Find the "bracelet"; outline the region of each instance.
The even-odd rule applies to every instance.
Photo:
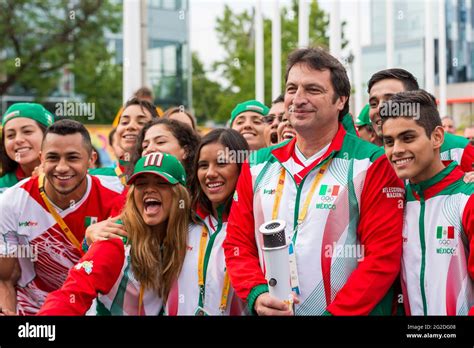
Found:
[[[82,244],[82,251],[83,249],[84,253],[88,253],[87,252],[89,248],[89,245],[87,243],[86,238],[84,238]]]

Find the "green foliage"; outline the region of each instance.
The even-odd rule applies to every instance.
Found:
[[[121,5],[116,2],[101,0],[81,0],[74,2],[67,0],[45,0],[39,1],[17,0],[2,0],[0,4],[0,83],[0,95],[9,92],[34,95],[36,100],[40,102],[47,96],[52,94],[57,88],[62,69],[67,68],[74,74],[76,96],[82,97],[84,102],[95,103],[96,117],[94,123],[107,123],[112,120],[121,102],[122,77],[121,66],[111,63],[111,56],[106,47],[105,32],[118,32],[121,24]]]
[[[229,82],[229,87],[219,89],[221,93],[216,93],[213,100],[214,104],[218,102],[217,112],[211,114],[204,112],[207,118],[217,121],[224,122],[229,119],[231,110],[239,103],[246,100],[255,98],[255,69],[254,28],[254,12],[244,11],[236,14],[226,5],[222,16],[217,19],[215,28],[219,43],[225,49],[225,55],[223,59],[213,64],[213,70],[220,72],[221,76]],[[289,8],[281,8],[281,46],[282,76],[284,76],[287,57],[298,45],[298,0],[293,0]],[[317,0],[313,0],[310,5],[310,27],[309,34],[310,46],[329,47],[329,39],[327,35],[329,20],[328,14],[319,7]],[[270,19],[264,19],[264,59],[265,103],[271,105],[272,58],[271,43],[271,29],[272,25]],[[193,101],[200,97],[200,91],[204,90],[202,81],[193,81]],[[343,48],[348,43],[343,36]],[[282,77],[282,91],[284,90],[284,82]],[[343,30],[346,23],[342,23]]]
[[[194,113],[199,123],[201,123],[207,119],[213,119],[216,114],[217,116],[220,103],[218,97],[222,99],[223,92],[219,84],[208,79],[205,74],[205,70],[203,64],[199,59],[197,53],[193,52],[192,55],[192,63],[193,75],[192,73],[193,101]]]

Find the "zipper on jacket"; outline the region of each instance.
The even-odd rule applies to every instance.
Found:
[[[420,209],[419,226],[419,230],[421,249],[422,257],[421,261],[420,278],[420,287],[423,306],[423,312],[426,317],[427,313],[427,306],[425,288],[425,273],[426,253],[425,230],[424,226],[425,206],[425,200],[421,188],[419,192],[420,200]]]
[[[295,181],[292,174],[291,176],[295,184],[297,189],[296,201],[294,215],[294,220],[293,231],[295,232],[293,236],[293,244],[296,245],[296,239],[299,228],[301,223],[302,223],[299,219],[300,200],[301,200],[302,189],[306,180],[310,174],[312,172],[316,170],[320,170],[323,165],[334,157],[335,152],[333,151],[323,160],[308,173],[302,180],[298,186]]]

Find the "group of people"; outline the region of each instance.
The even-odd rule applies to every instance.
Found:
[[[0,209],[0,313],[4,315],[393,315],[474,315],[474,147],[467,139],[444,131],[434,96],[419,88],[416,78],[404,69],[388,69],[374,73],[368,84],[369,102],[354,121],[349,112],[350,83],[342,63],[321,48],[301,48],[288,57],[284,93],[269,107],[253,99],[236,105],[229,118],[228,127],[215,129],[200,137],[194,117],[181,107],[161,112],[150,101],[137,96],[129,100],[120,111],[109,141],[118,159],[115,167],[91,169],[95,156],[87,129],[78,121],[63,119],[54,122],[54,116],[39,104],[21,103],[12,105],[3,116],[0,153],[2,166]],[[275,219],[285,220],[290,264],[290,302],[275,298],[269,292],[260,225]]]

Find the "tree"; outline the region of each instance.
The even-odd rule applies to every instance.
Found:
[[[0,3],[0,95],[14,89],[34,95],[38,101],[43,100],[57,88],[62,69],[67,68],[74,73],[76,87],[75,92],[83,97],[85,102],[94,102],[97,116],[95,122],[106,114],[112,118],[117,107],[116,102],[121,99],[121,67],[111,63],[111,55],[106,48],[105,32],[118,32],[121,21],[121,5],[114,2],[102,0],[80,0],[73,2],[66,0],[29,1],[25,0],[5,0]]]
[[[216,98],[220,103],[215,119],[221,121],[229,120],[231,111],[236,104],[255,97],[255,60],[254,37],[254,12],[244,11],[240,13],[233,13],[229,6],[225,6],[223,15],[217,19],[215,29],[217,33],[219,44],[225,49],[225,55],[223,59],[214,63],[213,69],[219,71],[229,83],[228,87],[222,89],[220,94]],[[289,8],[284,7],[281,10],[282,76],[284,75],[286,61],[289,53],[297,47],[298,39],[298,0],[293,0]],[[320,8],[317,1],[313,0],[310,5],[310,28],[309,33],[310,45],[328,47],[329,41],[327,30],[329,21],[327,13]],[[265,101],[268,106],[271,102],[271,64],[272,60],[271,47],[271,19],[264,19],[264,57]],[[347,43],[343,36],[343,48]],[[343,33],[345,23],[341,26]],[[198,94],[202,88],[197,87]],[[282,92],[284,86],[282,80]],[[194,93],[193,98],[197,97]]]
[[[95,104],[95,118],[91,120],[85,119],[84,123],[94,123],[111,124],[118,110],[122,104],[122,76],[123,70],[122,65],[115,64],[111,59],[111,54],[107,51],[105,39],[103,37],[96,40],[88,40],[83,42],[76,48],[77,54],[72,65],[72,69],[75,79],[75,92],[83,97],[86,102]]]
[[[193,72],[192,76],[193,98],[193,103],[194,113],[199,123],[201,123],[205,120],[210,119],[214,119],[218,112],[219,106],[219,102],[218,98],[221,97],[223,92],[221,87],[218,83],[208,79],[202,62],[201,62],[197,53],[193,51],[192,56],[192,68]]]
[[[216,62],[213,66],[214,70],[220,71],[224,79],[229,80],[229,86],[222,91],[226,98],[220,98],[221,102],[218,110],[217,117],[218,121],[227,121],[230,117],[230,113],[237,103],[254,98],[254,78],[255,74],[254,61],[254,41],[253,16],[247,10],[239,14],[235,14],[231,11],[230,7],[226,5],[224,9],[223,17],[217,19],[216,28],[219,44],[225,49],[225,56],[223,60]]]

